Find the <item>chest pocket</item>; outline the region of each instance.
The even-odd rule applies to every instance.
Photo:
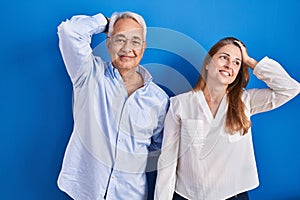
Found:
[[[183,119],[181,122],[181,132],[180,149],[181,153],[182,153],[190,149],[191,148],[196,148],[197,151],[200,151],[202,148],[204,144],[205,135],[204,130],[204,122],[203,120],[191,119]]]
[[[228,134],[227,135],[229,142],[232,143],[237,142],[244,138],[241,134],[241,132],[236,132],[236,133],[232,135]]]
[[[134,136],[136,139],[147,140],[153,135],[153,131],[157,124],[157,113],[152,110],[150,111],[139,109],[131,109],[128,111],[128,115],[127,113],[123,113],[127,120],[122,121],[123,125],[127,127],[128,134]]]

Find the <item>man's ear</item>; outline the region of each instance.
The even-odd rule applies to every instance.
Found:
[[[110,48],[111,43],[110,42],[110,38],[107,37],[106,40],[106,44],[107,48]]]
[[[147,46],[146,41],[143,43],[143,50],[144,52]]]

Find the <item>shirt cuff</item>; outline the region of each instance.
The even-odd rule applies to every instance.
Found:
[[[98,23],[98,28],[96,32],[96,33],[100,33],[106,31],[106,28],[108,24],[107,18],[102,14],[100,13],[93,16],[93,17],[96,21],[97,25]]]
[[[263,58],[263,59],[258,62],[256,66],[255,66],[253,71],[254,75],[259,76],[265,71],[262,69],[263,66],[270,62],[272,62],[271,59],[266,56]]]

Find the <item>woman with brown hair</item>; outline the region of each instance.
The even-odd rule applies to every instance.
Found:
[[[166,117],[162,150],[158,164],[158,174],[156,183],[155,200],[187,199],[196,200],[248,199],[247,191],[256,188],[259,184],[255,158],[253,149],[250,117],[254,114],[274,109],[287,102],[300,92],[300,84],[289,76],[279,63],[266,57],[259,62],[249,56],[243,43],[235,38],[229,37],[218,41],[209,51],[202,65],[201,73],[198,82],[193,90],[173,97]],[[245,89],[249,80],[249,73],[248,68],[252,69],[255,76],[266,83],[269,88],[259,89]]]

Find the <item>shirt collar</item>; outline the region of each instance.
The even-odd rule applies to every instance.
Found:
[[[153,78],[152,77],[152,76],[149,71],[145,68],[143,66],[139,65],[137,68],[137,72],[139,72],[143,78],[144,82],[144,85],[146,85],[150,82],[151,82]]]

